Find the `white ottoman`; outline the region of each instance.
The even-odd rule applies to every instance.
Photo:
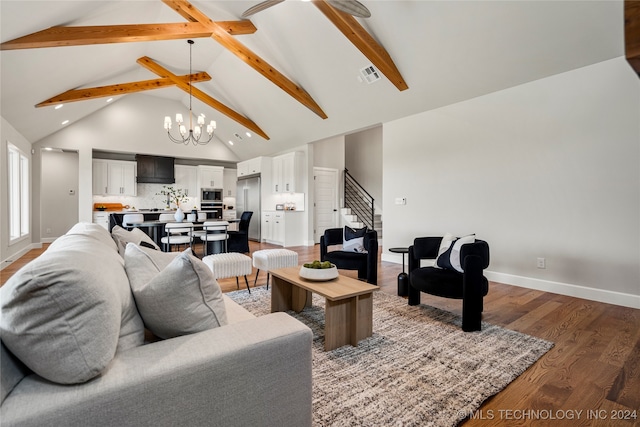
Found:
[[[206,256],[202,260],[211,270],[215,278],[219,279],[231,277],[236,277],[236,283],[239,290],[239,285],[238,276],[244,276],[245,282],[250,294],[250,292],[247,275],[252,273],[252,267],[251,258],[243,254],[237,253],[222,253]]]
[[[298,254],[293,251],[285,249],[265,249],[253,252],[253,266],[257,268],[256,276],[254,282],[254,287],[255,287],[260,270],[263,270],[267,272],[267,290],[269,285],[269,271],[280,268],[293,267],[298,265]]]

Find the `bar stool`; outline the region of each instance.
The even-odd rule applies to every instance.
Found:
[[[203,250],[204,256],[208,256],[208,243],[211,242],[219,241],[223,243],[223,253],[227,253],[227,243],[228,235],[227,231],[229,224],[227,221],[208,221],[203,224],[203,232],[205,233],[199,236],[203,244]]]

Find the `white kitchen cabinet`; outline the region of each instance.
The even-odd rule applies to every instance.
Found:
[[[250,159],[246,161],[240,162],[237,165],[237,176],[239,177],[261,173],[263,168],[262,167],[263,157],[255,157],[257,158]]]
[[[136,178],[136,171],[137,167],[136,162],[113,160],[93,159],[93,181],[92,186],[94,194],[126,196],[136,196],[137,191]]]
[[[92,222],[98,224],[103,227],[107,230],[109,230],[109,213],[101,211],[97,211],[99,212],[93,212],[93,215]]]
[[[182,188],[185,192],[187,197],[200,197],[198,186],[198,167],[185,165],[174,165],[175,185],[176,188]]]
[[[215,188],[222,189],[224,186],[224,168],[217,166],[198,166],[198,179],[200,188]]]
[[[293,152],[282,155],[273,158],[272,169],[272,189],[274,193],[295,193],[302,185],[302,173],[303,169],[302,165],[303,159],[303,153],[299,152]]]
[[[261,238],[265,242],[285,247],[294,246],[300,246],[304,245],[305,238],[304,221],[304,215],[302,212],[288,211],[262,211]]]

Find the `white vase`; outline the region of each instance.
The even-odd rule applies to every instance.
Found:
[[[184,212],[180,209],[182,208],[178,207],[174,215],[176,221],[178,222],[182,222],[184,219]]]

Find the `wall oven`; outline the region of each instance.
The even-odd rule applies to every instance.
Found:
[[[218,202],[222,205],[223,197],[223,189],[209,188],[201,188],[201,203],[214,202]]]
[[[223,208],[222,203],[216,202],[201,202],[201,208],[200,210],[207,213],[208,218],[221,219],[222,217]]]

